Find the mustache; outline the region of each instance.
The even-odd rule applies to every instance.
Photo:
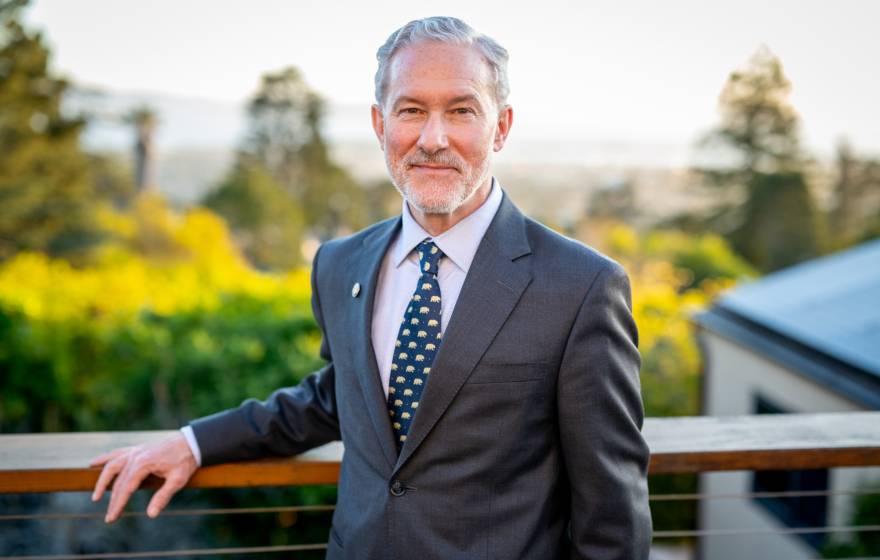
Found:
[[[441,151],[431,154],[420,150],[404,161],[408,168],[415,165],[434,165],[452,167],[460,171],[463,166],[463,162],[453,154]]]

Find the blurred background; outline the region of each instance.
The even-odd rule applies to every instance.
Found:
[[[0,0],[0,432],[167,429],[295,382],[318,366],[319,335],[309,307],[309,261],[320,243],[400,212],[400,198],[390,183],[369,120],[376,50],[390,32],[411,19],[438,14],[401,2],[228,2]],[[719,294],[803,263],[817,263],[841,251],[871,249],[867,264],[880,270],[880,82],[878,74],[880,4],[868,1],[582,2],[548,1],[519,6],[501,2],[447,2],[440,11],[463,19],[508,47],[515,120],[508,144],[496,159],[495,174],[525,213],[622,261],[631,275],[643,363],[642,386],[648,416],[680,416],[714,412],[704,387],[707,349],[697,344],[695,315],[715,308]],[[125,531],[106,529],[99,523],[0,522],[0,553],[37,554],[149,549],[160,521],[125,519]],[[191,546],[325,541],[330,514],[195,518],[160,526],[169,543]],[[334,488],[183,492],[176,505],[333,503]],[[83,495],[0,496],[2,509],[89,508]],[[698,526],[696,505],[681,503],[654,508],[655,528]],[[695,476],[652,477],[652,492],[688,492],[698,488]],[[800,543],[818,554],[869,545],[824,539]],[[689,557],[692,542],[672,539],[667,554]],[[863,320],[876,325],[878,312],[869,307]]]

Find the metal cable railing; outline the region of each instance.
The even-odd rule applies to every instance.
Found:
[[[265,554],[291,552],[320,551],[326,549],[325,543],[309,544],[184,549],[74,554],[0,556],[0,560],[96,560],[110,558],[160,558]],[[665,530],[654,530],[654,539],[697,539],[705,537],[736,537],[762,535],[788,535],[866,533],[880,532],[880,525],[827,525],[819,527],[756,527]],[[808,497],[864,496],[880,494],[878,490],[853,489],[849,490],[724,493],[726,494],[700,493],[654,494],[649,498],[652,503],[700,501],[748,500],[766,498],[790,499]],[[189,517],[217,515],[245,515],[291,513],[330,512],[336,508],[332,505],[304,505],[300,506],[171,509],[163,512],[162,517]],[[10,514],[0,515],[0,522],[11,521],[100,520],[104,515],[102,511],[90,512],[65,512]],[[122,517],[138,518],[147,516],[144,511],[123,512]]]
[[[730,493],[725,494],[703,493],[682,493],[654,494],[649,496],[649,501],[654,502],[696,501],[711,500],[737,500],[771,498],[788,498],[878,495],[880,491],[855,489],[843,491],[798,491]],[[238,508],[167,509],[161,513],[163,517],[184,516],[227,515],[297,512],[311,512],[334,511],[335,505],[312,505],[310,506],[285,506]],[[105,512],[12,514],[0,514],[0,521],[35,520],[92,519],[103,519]],[[120,517],[147,517],[146,512],[131,511],[122,513]]]
[[[303,545],[286,545],[239,547],[211,548],[129,552],[120,552],[89,554],[37,555],[23,556],[1,556],[0,560],[97,560],[121,558],[170,558],[186,556],[245,555],[249,554],[270,553],[316,551],[327,549],[327,544],[305,544]]]
[[[768,534],[791,535],[803,534],[849,532],[875,532],[880,531],[880,525],[866,525],[862,526],[835,526],[813,527],[767,528],[735,528],[696,530],[654,531],[654,539],[665,538],[703,537],[708,536],[734,536]]]
[[[313,506],[289,506],[267,507],[237,508],[212,508],[190,509],[169,509],[162,512],[162,517],[187,516],[226,515],[300,512],[334,511],[335,505],[315,505]],[[84,512],[86,513],[4,514],[0,515],[0,521],[35,520],[61,520],[84,519],[103,519],[106,512]],[[120,517],[147,517],[146,512],[136,512],[123,512]]]
[[[880,466],[880,412],[806,415],[778,415],[758,417],[646,419],[645,432],[652,454],[650,469],[651,474],[704,473],[715,471],[790,470]],[[107,433],[0,435],[0,494],[12,493],[84,491],[93,488],[98,470],[86,468],[89,458],[109,449],[168,436],[162,432],[112,432]],[[299,457],[201,468],[189,486],[205,488],[336,484],[343,451],[340,444],[332,444]],[[841,535],[855,538],[880,532],[880,526],[870,518],[853,522],[829,515],[833,524],[821,526],[787,526],[783,522],[751,526],[719,523],[717,518],[704,526],[664,527],[653,534],[661,542],[688,542],[762,535],[826,535]],[[206,548],[205,542],[188,543],[189,549],[69,554],[61,547],[58,554],[33,554],[41,549],[17,549],[19,556],[0,556],[0,560],[79,560],[83,559],[268,555],[326,550],[326,543]],[[672,507],[689,501],[712,506],[726,501],[734,508],[742,507],[735,501],[818,499],[862,498],[880,491],[850,486],[784,491],[736,491],[743,486],[714,487],[714,491],[655,494],[650,497],[652,506]],[[332,505],[175,509],[163,511],[161,518],[183,519],[210,516],[274,514],[280,516],[334,511]],[[105,515],[83,501],[83,511],[3,512],[0,516],[0,532],[5,522],[24,524],[53,522],[98,523]],[[142,518],[146,514],[140,511],[124,512],[124,518]],[[13,552],[0,546],[0,555]]]
[[[729,493],[724,494],[704,493],[657,494],[649,496],[649,500],[653,502],[680,501],[721,500],[777,498],[818,497],[843,496],[859,496],[880,494],[879,490],[866,490],[854,489],[856,490],[836,491],[791,491],[769,492]]]

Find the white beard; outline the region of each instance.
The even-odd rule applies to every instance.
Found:
[[[433,156],[423,155],[404,159],[397,162],[392,162],[387,151],[385,151],[386,166],[394,186],[411,206],[426,214],[451,214],[469,200],[490,175],[491,161],[491,150],[480,166],[469,169],[461,159],[453,155]],[[450,188],[448,181],[439,181],[426,184],[423,180],[420,188],[414,188],[408,179],[407,173],[411,165],[420,163],[435,163],[452,166],[460,172],[465,168],[467,173],[458,178]]]

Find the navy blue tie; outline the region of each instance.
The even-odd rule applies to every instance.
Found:
[[[443,254],[432,241],[424,240],[418,247],[421,275],[403,317],[395,344],[394,354],[391,367],[388,400],[388,408],[397,445],[399,451],[405,441],[412,421],[419,406],[420,397],[429,377],[432,365],[441,341],[441,296],[437,276],[439,261]]]

